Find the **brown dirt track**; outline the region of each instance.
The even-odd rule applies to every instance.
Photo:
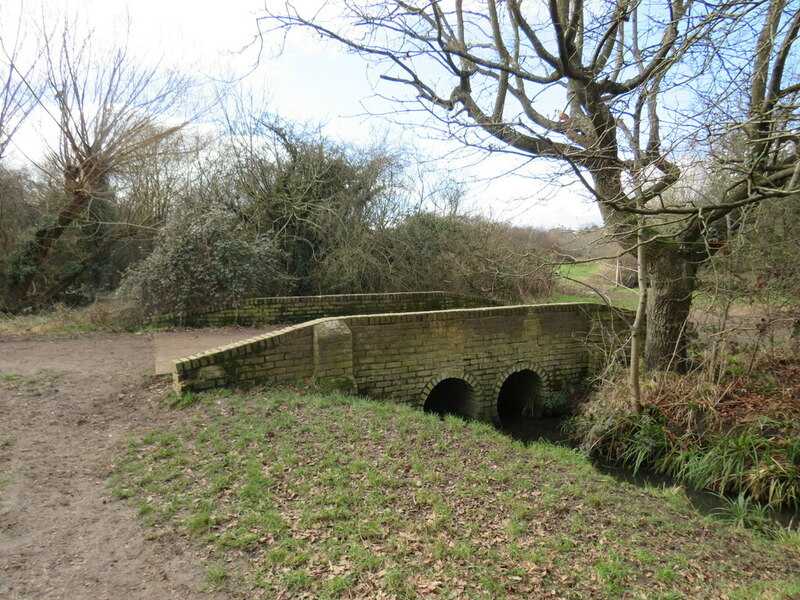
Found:
[[[108,481],[115,468],[113,460],[121,445],[131,434],[169,426],[181,418],[180,413],[165,408],[162,399],[170,383],[163,377],[154,377],[155,370],[163,371],[169,360],[238,339],[250,337],[266,330],[237,329],[169,332],[154,334],[90,334],[66,338],[0,339],[0,599],[123,599],[214,598],[222,596],[203,592],[202,564],[178,539],[147,539],[145,530],[138,524],[133,507],[111,499]]]

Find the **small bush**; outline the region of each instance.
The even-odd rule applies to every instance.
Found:
[[[287,280],[280,266],[281,253],[268,237],[257,237],[247,232],[236,218],[219,210],[212,210],[205,214],[193,214],[177,220],[163,230],[153,253],[129,272],[116,294],[116,298],[137,303],[141,308],[141,321],[158,314],[174,313],[178,314],[220,303],[236,302],[247,298],[280,294]]]

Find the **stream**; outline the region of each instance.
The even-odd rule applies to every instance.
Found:
[[[666,475],[640,468],[635,474],[632,468],[611,464],[604,464],[595,462],[594,466],[598,471],[610,475],[616,479],[640,487],[680,487],[684,489],[691,504],[703,515],[712,515],[720,509],[728,506],[728,501],[711,491],[693,489]],[[501,432],[523,443],[542,442],[569,446],[573,446],[562,431],[563,417],[537,418],[516,417],[502,421],[498,427]],[[783,527],[792,526],[796,528],[800,525],[800,508],[786,508],[768,510],[768,518],[775,524]]]

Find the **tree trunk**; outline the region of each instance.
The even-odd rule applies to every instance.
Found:
[[[90,266],[110,250],[115,245],[124,239],[133,236],[136,232],[134,229],[130,228],[116,234],[106,239],[81,261],[77,266],[67,273],[47,290],[34,298],[28,298],[28,303],[33,306],[40,306],[48,304],[54,300],[82,275],[86,270]]]
[[[686,247],[676,238],[673,242],[654,238],[632,214],[619,211],[601,202],[600,207],[607,227],[614,232],[616,240],[634,249],[644,242],[645,269],[649,286],[647,297],[646,339],[644,345],[644,367],[646,371],[673,371],[684,372],[686,368],[686,335],[692,298],[696,285],[696,272],[702,256],[696,255],[694,261],[680,251]],[[621,184],[620,170],[609,167],[592,172],[597,196],[619,202],[625,195]]]
[[[71,192],[68,203],[58,214],[53,222],[37,230],[31,238],[21,240],[17,258],[18,264],[14,266],[15,272],[10,282],[6,296],[6,306],[14,311],[27,307],[33,281],[41,271],[53,247],[64,232],[86,208],[92,200],[92,195],[83,189],[78,189],[78,183],[67,180],[67,189]]]
[[[660,243],[648,245],[646,266],[650,289],[647,308],[647,329],[645,347],[645,368],[649,371],[673,371],[684,372],[686,368],[686,337],[692,298],[696,285],[697,264],[679,254],[677,244]]]

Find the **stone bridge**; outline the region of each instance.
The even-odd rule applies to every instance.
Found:
[[[270,383],[295,383],[300,380],[311,380],[324,389],[337,389],[405,403],[433,412],[450,413],[491,421],[516,414],[540,415],[564,408],[587,381],[601,369],[618,332],[625,334],[627,314],[595,303],[575,303],[475,308],[320,318],[173,362],[175,391],[196,391],[225,386]]]

